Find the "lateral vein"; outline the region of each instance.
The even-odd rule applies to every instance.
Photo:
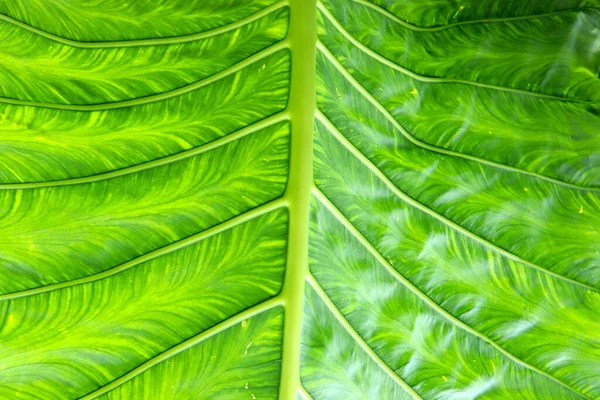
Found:
[[[199,33],[170,37],[147,39],[139,39],[112,41],[99,41],[95,42],[87,41],[80,41],[66,38],[47,32],[4,14],[0,14],[0,20],[12,24],[53,41],[77,48],[113,48],[136,47],[164,45],[185,43],[213,37],[231,31],[249,24],[266,16],[286,6],[289,1],[283,0],[257,12],[254,14],[224,26]]]
[[[575,190],[595,192],[600,192],[600,188],[590,187],[583,186],[567,182],[554,178],[489,160],[476,156],[461,153],[432,145],[418,139],[405,129],[381,103],[357,81],[322,43],[318,43],[318,47],[321,52],[355,89],[359,91],[372,105],[377,108],[390,123],[408,140],[417,146],[437,153],[469,160],[496,168],[516,173],[527,175]]]
[[[263,119],[255,123],[223,137],[200,146],[159,159],[150,161],[113,171],[96,174],[83,177],[51,181],[20,183],[0,183],[0,190],[15,190],[34,189],[48,187],[68,186],[91,183],[115,178],[170,164],[213,150],[275,124],[289,119],[289,114],[285,111],[283,111]]]
[[[416,399],[422,400],[422,397],[409,385],[383,360],[380,357],[357,332],[329,297],[313,275],[309,272],[307,276],[307,281],[324,303],[329,310],[361,349],[366,352],[371,359],[394,381]]]
[[[288,205],[288,201],[282,198],[278,198],[219,224],[201,232],[178,241],[144,254],[117,266],[99,273],[73,280],[44,286],[17,292],[8,293],[0,295],[0,301],[7,301],[54,291],[61,289],[93,282],[108,278],[123,272],[141,264],[159,257],[182,249],[233,228],[244,223]]]
[[[278,306],[282,306],[283,302],[279,296],[276,296],[237,314],[204,331],[193,337],[184,341],[177,345],[161,353],[142,364],[121,377],[83,397],[79,400],[91,400],[116,388],[131,380],[142,373],[160,363],[234,326],[241,323],[247,319],[274,308]]]
[[[383,64],[417,80],[432,83],[452,83],[469,85],[489,89],[510,92],[528,96],[548,99],[566,102],[590,104],[596,104],[597,102],[574,99],[524,90],[489,84],[473,81],[424,76],[416,73],[391,61],[368,47],[351,35],[331,13],[323,4],[319,3],[318,8],[327,18],[336,29],[349,41],[357,48],[367,55]]]
[[[370,8],[381,14],[387,18],[409,29],[417,31],[433,32],[445,30],[464,25],[472,25],[488,23],[497,23],[518,21],[543,18],[567,14],[571,13],[582,12],[588,10],[598,10],[591,7],[587,7],[576,9],[563,10],[559,11],[521,16],[497,18],[482,19],[458,22],[449,24],[425,27],[412,24],[402,19],[380,6],[368,0],[351,0],[354,2]]]
[[[509,251],[504,249],[481,237],[428,207],[420,202],[414,199],[402,191],[376,166],[363,154],[320,112],[317,117],[328,129],[331,134],[354,156],[366,167],[399,198],[408,204],[427,214],[448,226],[459,233],[470,238],[495,251],[506,257],[551,276],[582,288],[588,290],[600,293],[600,289],[564,276],[521,258]]]
[[[298,388],[298,393],[302,396],[304,400],[313,400],[312,396],[309,394],[305,387],[301,384],[300,384]]]
[[[37,102],[8,98],[4,97],[0,97],[0,103],[23,106],[75,111],[97,111],[124,108],[156,102],[176,97],[191,92],[220,80],[247,67],[252,64],[261,60],[271,55],[289,47],[288,43],[285,39],[268,47],[236,64],[208,77],[180,88],[157,94],[139,98],[108,103],[90,104],[64,104]]]
[[[509,352],[496,342],[490,338],[473,328],[447,311],[406,278],[390,264],[381,254],[358,230],[345,216],[326,196],[317,186],[313,190],[313,194],[360,243],[368,251],[372,254],[391,276],[450,322],[461,329],[479,338],[492,346],[501,353],[508,358],[522,366],[535,372],[551,380],[569,390],[586,399],[588,398],[572,387],[550,374],[530,364]]]

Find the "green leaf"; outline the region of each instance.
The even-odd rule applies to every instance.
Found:
[[[246,0],[242,2],[235,0],[220,0],[216,2],[207,2],[203,0],[182,0],[151,2],[122,1],[118,0],[72,2],[61,0],[24,0],[19,2],[3,1],[0,5],[0,12],[6,16],[48,33],[78,41],[91,42],[174,37],[200,33],[237,23],[266,9],[275,4],[277,0]]]
[[[308,295],[303,383],[318,398],[400,398],[393,390],[408,386],[404,393],[427,399],[599,398],[598,378],[600,367],[599,218],[600,202],[597,180],[598,143],[595,133],[600,125],[596,103],[598,79],[576,63],[590,61],[589,69],[598,71],[598,58],[584,60],[581,49],[594,49],[593,36],[571,32],[576,20],[582,32],[598,31],[598,11],[501,22],[489,21],[429,29],[413,27],[371,3],[330,0],[319,6],[319,51],[317,55],[317,99],[319,110],[315,124],[315,193],[311,208],[310,255],[311,288]],[[336,389],[336,380],[318,380],[319,372],[313,366],[333,360],[351,383]],[[380,373],[403,380],[393,385],[377,377],[366,385],[359,384],[367,356],[380,366]],[[346,358],[335,350],[344,339],[338,338],[339,320],[362,350]],[[318,306],[329,321],[325,328],[308,322]],[[532,63],[530,51],[542,52]]]
[[[136,104],[145,101],[139,98],[160,94],[168,96],[167,92],[187,86],[187,91],[198,86],[201,80],[236,64],[284,38],[287,30],[288,10],[281,7],[270,13],[240,25],[232,24],[221,31],[174,39],[125,42],[128,46],[112,42],[104,43],[102,48],[78,48],[69,43],[63,43],[7,22],[0,22],[0,50],[3,54],[3,61],[0,65],[0,83],[4,88],[3,95],[10,98],[38,102],[80,104],[111,102],[134,99]],[[14,46],[15,42],[29,43],[28,47]]]
[[[600,3],[596,0],[539,1],[441,0],[308,0],[128,1],[0,0],[0,399],[600,399]]]

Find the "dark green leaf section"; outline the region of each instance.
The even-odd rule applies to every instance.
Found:
[[[439,31],[429,32],[418,31],[401,25],[369,7],[356,3],[343,0],[327,0],[323,2],[347,32],[366,48],[401,66],[421,75],[496,85],[585,101],[600,101],[600,59],[597,39],[600,26],[600,10],[574,12],[555,16],[509,22],[472,24]]]
[[[598,189],[598,107],[592,103],[598,95],[597,11],[591,10],[507,21],[482,21],[439,29],[412,27],[365,1],[327,0],[319,6],[319,43],[317,57],[317,104],[314,143],[315,192],[311,210],[309,252],[310,272],[304,324],[302,384],[314,399],[347,398],[397,398],[400,388],[414,398],[433,399],[600,399],[597,375],[600,368],[600,253],[600,195]],[[550,2],[529,7],[532,1],[503,14],[501,5],[482,1],[472,18],[490,19],[580,6]],[[377,378],[364,386],[354,371],[366,371]],[[393,2],[400,9],[418,13],[418,6],[410,2]],[[422,13],[424,24],[441,23]],[[348,349],[345,358],[334,352],[340,348]],[[391,379],[391,385],[380,380],[379,375]]]
[[[597,396],[599,392],[596,376],[600,364],[599,341],[596,333],[600,327],[600,293],[559,279],[511,259],[432,216],[412,199],[391,189],[389,184],[348,150],[322,124],[317,124],[315,143],[315,183],[340,211],[366,240],[399,275],[388,272],[381,287],[377,263],[362,261],[365,251],[358,251],[356,241],[345,241],[339,227],[331,226],[333,219],[320,212],[313,216],[313,230],[321,229],[325,238],[313,237],[311,247],[311,260],[317,259],[319,264],[311,268],[317,279],[344,308],[351,322],[364,338],[375,337],[371,346],[384,358],[388,351],[398,355],[392,366],[420,393],[427,386],[419,357],[413,361],[410,351],[402,358],[401,349],[416,340],[427,341],[427,332],[437,332],[431,339],[442,349],[448,349],[448,338],[456,337],[457,343],[462,343],[455,352],[465,357],[465,369],[471,371],[471,376],[457,377],[450,387],[461,387],[467,396],[472,385],[488,378],[486,392],[492,389],[511,392],[528,387],[542,399],[546,397],[537,388],[548,386],[552,393],[561,393],[562,398],[571,397],[561,384],[553,382],[548,376],[557,378],[581,393]],[[393,277],[405,276],[422,296],[432,299],[428,304],[441,306],[442,310],[429,310],[428,314],[440,314],[420,331],[414,332],[421,315],[413,302],[394,300]],[[405,312],[416,312],[407,329],[415,335],[399,334],[400,326],[391,322],[403,320]],[[446,370],[434,374],[438,388],[446,374],[461,370],[455,362]],[[371,308],[357,314],[358,306],[382,307],[385,318],[366,318],[375,314]],[[339,237],[326,253],[319,249],[326,241],[335,239],[334,231]],[[448,328],[451,324],[468,331],[471,335]],[[479,346],[486,350],[475,350],[473,359],[468,353]],[[357,296],[362,293],[367,297],[349,298],[351,292]],[[498,374],[511,372],[515,376],[502,377]],[[484,360],[494,360],[497,370]],[[529,383],[523,386],[516,385],[522,380]],[[493,350],[481,341],[495,345]],[[362,273],[353,271],[362,265]],[[349,281],[339,279],[350,274]],[[389,334],[396,338],[393,346]],[[437,335],[449,329],[448,335]],[[436,353],[429,352],[430,361]],[[339,293],[346,286],[348,292]]]
[[[480,237],[537,265],[600,289],[600,256],[597,245],[600,241],[600,198],[599,193],[572,189],[526,174],[508,171],[479,162],[436,152],[411,142],[358,88],[356,82],[343,75],[321,52],[317,57],[320,74],[318,81],[319,106],[335,126],[376,166],[400,189],[432,210]]]
[[[0,379],[0,398],[5,399],[229,399],[276,399],[281,381],[284,310],[283,284],[288,258],[290,219],[286,194],[290,167],[291,111],[286,109],[290,97],[291,55],[287,38],[290,15],[288,3],[269,0],[227,1],[96,1],[28,0],[0,4],[0,69]]]
[[[108,41],[170,37],[193,34],[221,27],[248,17],[273,4],[277,0],[223,0],[217,1],[195,0],[159,0],[155,1],[115,0],[92,1],[88,0],[75,1],[53,0],[0,0],[0,13],[55,35],[82,41]]]
[[[357,3],[367,5],[377,5],[398,17],[410,23],[427,27],[432,26],[476,22],[482,20],[493,23],[499,19],[506,18],[514,18],[533,19],[542,14],[572,11],[587,8],[600,8],[600,0],[553,0],[537,1],[505,0],[501,1],[491,0],[408,0],[404,1],[392,0],[349,0]]]
[[[128,1],[0,0],[0,399],[22,399],[286,399],[600,399],[600,159],[599,0],[498,1],[490,0],[322,0],[317,13],[308,0]],[[315,83],[318,102],[312,148],[308,137]],[[314,154],[314,183],[309,221],[306,216],[312,176],[308,160]],[[315,81],[312,60],[314,25],[319,25]],[[300,312],[305,278],[302,334]]]
[[[158,94],[191,84],[234,65],[284,38],[288,28],[289,11],[287,7],[277,10],[257,20],[201,40],[153,46],[102,48],[77,48],[49,39],[10,23],[0,21],[0,51],[2,55],[0,66],[0,96],[20,100],[66,104],[93,104],[126,100]],[[27,46],[15,46],[14,43],[27,43]]]
[[[0,397],[8,399],[53,399],[76,398],[107,384],[148,360],[158,356],[172,347],[228,318],[277,294],[282,287],[287,241],[287,211],[281,209],[260,216],[187,246],[156,257],[108,278],[35,295],[0,302],[2,373],[0,377]],[[263,393],[273,393],[279,370],[280,331],[281,315],[279,311],[267,313],[236,325],[232,336],[226,331],[170,361],[150,369],[114,394],[129,398],[141,398],[148,385],[154,385],[155,395],[159,395],[159,390],[180,390],[182,396],[205,390],[209,393],[230,390],[232,394],[244,392],[244,387],[239,385],[245,367],[247,383]],[[203,357],[183,366],[182,362],[196,354]],[[219,356],[221,373],[209,367],[214,364]],[[195,374],[191,387],[187,382],[190,374]],[[202,371],[209,375],[205,381],[200,379]]]
[[[596,132],[600,131],[600,105],[589,105],[536,97],[528,93],[517,93],[469,85],[427,80],[393,68],[392,64],[384,64],[356,47],[335,28],[328,19],[321,17],[321,38],[330,50],[338,56],[340,62],[373,97],[379,103],[387,110],[408,133],[424,143],[512,167],[586,187],[598,188],[600,184],[600,158],[598,154],[600,139]]]
[[[278,308],[250,318],[230,328],[159,364],[99,398],[107,400],[119,399],[128,400],[133,398],[162,400],[171,398],[184,399],[277,399],[281,358],[283,310]]]
[[[248,65],[244,68],[182,95],[137,105],[94,111],[74,111],[0,104],[0,125],[2,160],[0,179],[3,183],[50,181],[89,176],[133,166],[195,148],[223,137],[284,110],[288,100],[290,72],[290,54],[286,49]],[[227,99],[221,102],[214,99]]]
[[[382,369],[351,336],[344,326],[338,321],[312,287],[308,286],[305,291],[305,302],[304,309],[301,370],[302,383],[311,396],[316,399],[348,400],[353,399],[411,399],[410,395],[389,376]]]
[[[0,252],[3,267],[0,271],[1,292],[6,293],[75,279],[103,271],[220,223],[282,195],[286,184],[288,164],[289,129],[288,123],[278,123],[255,133],[195,156],[143,171],[93,183],[34,189],[8,190],[0,191],[0,202],[4,211],[0,233],[2,244]]]
[[[474,270],[461,269],[469,260],[458,260],[460,256],[484,259],[485,253],[450,247],[459,246],[460,238],[448,239],[444,255],[427,248],[427,233],[432,224],[406,208],[380,210],[389,204],[375,182],[371,196],[377,191],[381,200],[364,212],[360,208],[374,198],[352,197],[348,188],[342,195],[337,184],[331,196],[350,215],[356,215],[352,222],[360,228],[371,229],[385,244],[386,259],[380,256],[328,201],[315,198],[312,205],[310,270],[336,309],[381,358],[381,364],[392,369],[426,399],[458,398],[515,399],[580,398],[576,394],[512,360],[481,337],[471,332],[418,289],[399,272],[403,273],[421,287],[426,287],[434,299],[479,328],[483,324],[496,331],[491,335],[502,339],[521,330],[528,332],[531,342],[540,348],[559,344],[551,340],[539,342],[546,335],[540,326],[529,326],[524,320],[518,325],[518,313],[511,315],[506,306],[519,300],[511,291],[512,280],[499,289],[485,279],[494,274],[516,280],[519,271],[516,267],[507,274],[502,267],[475,275]],[[382,390],[376,381],[370,381],[372,390],[381,390],[380,398],[395,399],[398,384]],[[362,182],[372,184],[374,179],[356,174],[355,163],[350,162],[346,172],[362,178]],[[321,348],[335,347],[336,338],[328,337],[322,340]],[[382,216],[402,214],[404,218],[395,218],[386,226]],[[351,370],[364,371],[363,361],[355,360]],[[320,331],[307,322],[305,326],[309,336]],[[328,189],[333,181],[319,177],[318,182]],[[322,318],[332,319],[330,312],[314,312]],[[435,240],[442,248],[443,238],[430,236],[429,243]],[[328,358],[327,353],[314,351],[313,357]],[[581,309],[592,317],[596,314],[582,305]],[[364,222],[369,211],[373,216],[371,222]],[[403,243],[393,242],[397,237],[405,237]],[[487,290],[494,290],[493,296],[484,297]],[[354,389],[352,397],[360,398],[360,392]],[[307,370],[307,380],[314,379],[312,374]],[[330,398],[314,392],[316,398]],[[532,277],[525,271],[522,280]],[[479,309],[473,309],[473,304],[479,301]],[[460,279],[471,275],[471,282]],[[332,175],[342,171],[327,170]],[[520,346],[528,347],[526,338]],[[525,348],[524,353],[528,353],[533,349]],[[539,294],[535,300],[544,300]],[[342,219],[353,231],[344,226]],[[318,152],[322,141],[318,140]]]

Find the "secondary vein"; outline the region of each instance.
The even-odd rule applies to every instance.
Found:
[[[357,90],[372,104],[376,107],[393,126],[408,140],[417,146],[437,153],[465,159],[497,168],[521,174],[527,175],[559,185],[572,189],[593,192],[600,192],[600,188],[588,187],[575,184],[564,181],[537,173],[492,161],[476,156],[466,154],[438,147],[422,141],[414,136],[403,127],[379,101],[358,82],[323,44],[319,42],[318,49],[345,78]]]
[[[391,276],[454,325],[467,332],[474,335],[488,343],[505,356],[520,365],[548,378],[558,384],[582,397],[587,399],[588,398],[572,387],[546,372],[532,365],[511,353],[505,349],[495,341],[473,328],[447,311],[396,270],[362,234],[358,230],[346,217],[326,196],[317,186],[313,190],[314,195],[361,244],[367,250],[372,254]]]
[[[298,388],[298,393],[306,400],[313,400],[312,396],[309,394],[305,387],[301,383]]]
[[[445,30],[464,25],[472,25],[488,23],[498,23],[518,21],[549,17],[591,10],[596,10],[590,7],[584,8],[564,10],[552,12],[512,17],[494,18],[464,21],[443,25],[439,25],[426,27],[412,24],[400,18],[384,8],[368,0],[351,0],[354,2],[370,8],[381,14],[387,18],[409,29],[417,31],[432,32]]]
[[[383,360],[379,356],[356,331],[329,297],[313,275],[310,272],[307,276],[307,281],[315,291],[330,311],[347,332],[353,339],[361,349],[365,351],[368,355],[387,375],[410,394],[413,398],[422,400],[422,397],[407,383]]]
[[[288,205],[287,199],[279,198],[252,209],[244,213],[201,232],[142,255],[117,266],[99,273],[73,280],[44,286],[12,293],[0,294],[0,301],[7,301],[54,291],[70,287],[97,281],[108,278],[130,269],[148,261],[184,248],[226,231],[251,220]]]
[[[74,40],[66,38],[41,30],[9,16],[0,13],[0,20],[12,24],[53,41],[77,48],[112,48],[135,47],[152,46],[183,43],[195,41],[208,38],[222,34],[244,26],[278,10],[287,5],[287,0],[283,0],[261,10],[254,14],[224,26],[199,33],[172,37],[145,39],[113,41],[106,41],[90,42]]]
[[[119,378],[91,393],[90,393],[79,400],[89,400],[94,399],[122,385],[156,365],[198,344],[209,338],[218,334],[238,324],[247,319],[284,304],[279,295],[231,317],[193,337],[184,341],[177,345],[157,355]]]
[[[19,183],[0,183],[0,190],[16,190],[33,189],[49,187],[69,186],[97,182],[131,174],[158,167],[167,165],[213,150],[263,129],[283,121],[289,120],[289,113],[283,111],[263,119],[242,129],[218,139],[197,147],[159,159],[146,162],[117,170],[82,177],[51,181]]]
[[[454,230],[513,260],[528,266],[550,276],[580,287],[584,289],[600,293],[600,289],[567,277],[528,261],[504,249],[481,237],[460,225],[433,210],[424,204],[414,199],[405,193],[400,189],[375,165],[362,153],[321,113],[316,116],[327,128],[334,138],[338,141],[398,197],[408,204],[427,214],[448,226]]]
[[[320,4],[317,6],[321,12],[340,33],[357,48],[374,59],[414,79],[425,82],[436,83],[452,83],[470,85],[490,89],[515,93],[523,95],[574,103],[596,104],[596,102],[574,99],[524,90],[489,84],[473,81],[423,76],[412,71],[395,63],[369,48],[350,34],[324,5]]]
[[[176,89],[161,93],[140,98],[107,103],[93,104],[62,104],[38,102],[29,101],[0,97],[0,103],[12,104],[22,106],[56,109],[76,111],[96,111],[116,109],[129,107],[161,101],[176,97],[191,92],[220,80],[247,67],[252,64],[280,51],[289,48],[288,43],[286,39],[268,47],[236,64],[225,69],[211,76],[198,81]]]

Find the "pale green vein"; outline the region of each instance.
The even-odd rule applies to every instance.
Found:
[[[286,315],[284,319],[283,347],[282,352],[285,361],[282,365],[279,392],[279,398],[283,400],[295,400],[297,388],[300,384],[300,349],[302,326],[302,307],[304,291],[304,280],[308,262],[308,249],[310,194],[313,183],[312,156],[312,138],[316,100],[316,45],[317,37],[316,14],[316,0],[291,0],[290,7],[292,15],[289,32],[290,45],[293,50],[291,77],[290,100],[288,106],[291,114],[292,128],[290,154],[290,168],[285,198],[289,199],[289,242],[284,283],[282,294],[286,300]]]
[[[304,387],[301,383],[299,387],[298,386],[298,391],[297,391],[303,399],[308,400],[313,400],[313,399],[306,389]]]
[[[276,296],[231,317],[193,337],[163,352],[137,367],[121,377],[93,392],[81,398],[81,400],[91,400],[114,389],[141,374],[145,371],[166,360],[202,342],[207,339],[216,335],[252,317],[284,304],[280,296]]]
[[[358,230],[328,198],[317,188],[313,188],[313,194],[344,226],[379,262],[387,271],[390,275],[423,301],[440,314],[451,323],[469,333],[479,338],[492,346],[501,353],[512,361],[545,377],[584,398],[588,399],[587,397],[552,375],[530,364],[509,352],[493,340],[468,325],[447,311],[434,301],[396,270],[362,234]]]
[[[171,37],[148,39],[114,41],[88,42],[73,40],[49,33],[6,15],[0,13],[0,20],[12,24],[53,41],[77,48],[113,48],[132,47],[153,46],[184,43],[208,38],[222,34],[234,30],[257,20],[287,5],[287,0],[284,0],[265,8],[254,14],[227,25],[214,29],[200,33]]]
[[[379,356],[357,332],[331,300],[313,275],[309,273],[306,278],[308,282],[318,295],[330,311],[362,350],[366,352],[373,361],[395,382],[409,393],[413,398],[422,400],[422,397],[409,385],[400,377],[396,373],[389,365],[382,360]]]
[[[382,7],[375,4],[367,0],[351,0],[354,2],[370,8],[399,24],[409,29],[417,31],[424,31],[429,32],[440,31],[453,28],[458,26],[467,25],[491,23],[497,23],[518,21],[536,19],[561,15],[589,10],[594,10],[594,8],[583,8],[557,11],[553,12],[530,15],[512,17],[498,18],[482,19],[458,22],[450,24],[425,27],[412,24],[398,17]]]
[[[95,104],[59,104],[19,100],[10,98],[0,97],[0,103],[10,104],[24,106],[56,109],[76,111],[97,111],[124,108],[161,101],[176,97],[191,92],[215,82],[241,70],[260,60],[289,47],[287,40],[284,40],[266,48],[261,51],[226,69],[209,77],[182,87],[169,91],[145,97],[128,100],[107,103]]]
[[[374,59],[389,67],[394,69],[412,78],[423,82],[436,83],[451,83],[469,85],[494,90],[509,92],[529,96],[566,102],[591,104],[595,104],[596,102],[587,101],[545,94],[518,89],[495,85],[472,81],[434,77],[429,77],[418,74],[393,62],[372,50],[352,36],[329,11],[324,5],[319,4],[318,8],[327,18],[338,31],[350,42],[357,48]]]
[[[600,289],[564,276],[528,261],[500,247],[470,231],[458,224],[433,210],[409,196],[398,188],[384,173],[353,145],[322,113],[318,112],[316,116],[326,127],[331,134],[352,154],[367,168],[399,198],[408,204],[431,216],[454,230],[511,259],[553,277],[588,290],[600,293]]]
[[[392,125],[408,140],[415,145],[427,150],[453,157],[462,158],[503,170],[526,175],[572,189],[577,190],[593,192],[600,192],[600,188],[582,186],[564,181],[544,175],[499,163],[475,156],[461,153],[432,145],[418,139],[405,129],[383,105],[354,78],[326,47],[325,45],[319,42],[317,46],[319,50],[346,79],[349,83],[365,97],[373,106],[377,108]]]
[[[191,236],[147,253],[126,262],[115,267],[99,273],[73,280],[44,286],[12,293],[8,293],[0,295],[0,301],[6,301],[53,291],[65,288],[84,284],[111,277],[148,261],[184,248],[226,231],[244,223],[288,205],[288,201],[283,198],[279,198],[257,207],[217,225]]]
[[[51,181],[23,183],[0,183],[0,190],[15,190],[34,189],[48,187],[68,186],[91,183],[106,180],[147,170],[174,163],[218,148],[282,121],[290,119],[289,112],[284,111],[263,119],[253,124],[226,136],[203,145],[169,156],[159,159],[108,172],[91,175],[83,177]]]

